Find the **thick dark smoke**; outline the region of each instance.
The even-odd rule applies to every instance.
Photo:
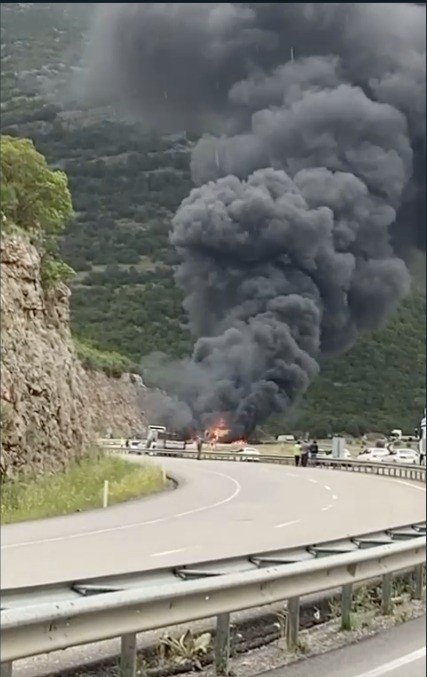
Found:
[[[192,176],[197,186],[176,212],[171,239],[182,259],[176,277],[185,293],[185,306],[196,342],[192,358],[171,366],[160,356],[152,367],[158,385],[170,395],[155,394],[151,406],[161,410],[164,421],[175,428],[201,427],[219,414],[227,416],[235,436],[246,434],[273,412],[286,411],[306,389],[317,372],[317,355],[349,349],[361,331],[375,329],[386,320],[409,289],[409,274],[404,262],[413,249],[425,245],[425,7],[409,4],[250,4],[164,4],[101,5],[95,19],[88,54],[88,88],[97,101],[119,102],[123,110],[162,132],[183,129],[204,133],[192,154]]]

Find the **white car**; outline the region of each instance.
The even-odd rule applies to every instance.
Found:
[[[332,450],[324,451],[326,450],[319,450],[318,454],[317,454],[316,458],[320,460],[338,460],[340,459],[335,459],[332,455]],[[350,453],[348,449],[344,449],[343,452],[342,459],[352,459],[351,453]]]
[[[253,447],[246,447],[242,449],[244,450],[238,452],[238,456],[240,460],[247,461],[254,461],[258,462],[260,460],[257,458],[249,458],[251,457],[255,457],[260,455],[259,451]]]
[[[369,448],[365,450],[360,454],[356,458],[357,461],[378,462],[382,462],[386,457],[390,456],[390,451],[385,448],[378,448]]]
[[[419,455],[414,449],[402,448],[404,449],[398,449],[392,452],[380,460],[385,463],[410,464],[420,464]]]
[[[146,451],[146,442],[142,440],[130,440],[128,445],[129,453],[133,453],[140,454]]]

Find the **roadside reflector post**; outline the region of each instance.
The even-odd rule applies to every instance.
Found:
[[[103,492],[103,508],[106,508],[108,505],[109,481],[107,480],[104,481]]]
[[[381,609],[383,615],[389,615],[392,610],[392,595],[393,579],[391,573],[385,573],[382,578],[382,602]]]
[[[300,619],[300,597],[294,597],[287,600],[287,616],[286,637],[287,647],[290,652],[297,648]]]
[[[353,591],[352,584],[347,584],[342,587],[341,614],[341,630],[347,631],[351,629],[351,617],[352,601]]]
[[[424,596],[424,565],[420,564],[415,567],[414,572],[414,587],[413,598],[417,600],[423,600]]]
[[[121,635],[121,649],[120,672],[120,677],[136,677],[136,660],[137,656],[136,651],[136,633]]]
[[[230,613],[225,613],[217,616],[215,644],[215,667],[216,675],[228,675],[229,671],[230,645]]]
[[[5,662],[0,664],[0,677],[12,677],[12,673],[13,665],[12,661],[8,661],[10,662]]]

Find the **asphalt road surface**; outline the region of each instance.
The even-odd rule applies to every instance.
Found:
[[[299,662],[293,665],[264,673],[260,677],[331,677],[381,677],[385,675],[389,677],[426,677],[426,621],[424,617],[400,625],[388,631],[356,644],[312,658]]]
[[[180,483],[175,490],[108,508],[68,516],[4,526],[1,537],[1,585],[2,589],[180,565],[323,541],[425,520],[425,486],[407,481],[314,468],[298,468],[260,463],[160,459],[147,459],[164,467]]]

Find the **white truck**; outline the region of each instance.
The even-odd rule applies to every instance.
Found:
[[[146,446],[147,449],[156,448],[157,443],[160,435],[164,435],[166,432],[166,427],[158,425],[148,425],[148,432]]]

